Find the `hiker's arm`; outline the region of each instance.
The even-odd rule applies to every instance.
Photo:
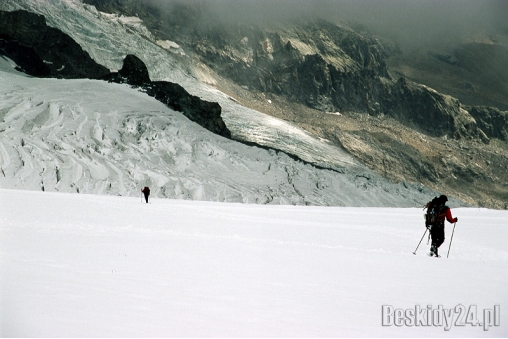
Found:
[[[451,209],[449,207],[446,211],[446,218],[450,223],[454,223],[458,221],[458,218],[453,218],[451,213]]]

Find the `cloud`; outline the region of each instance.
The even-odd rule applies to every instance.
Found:
[[[357,21],[376,31],[394,38],[402,45],[408,47],[428,46],[441,47],[454,44],[465,38],[478,34],[488,35],[494,30],[508,29],[508,2],[504,0],[413,0],[383,0],[379,1],[369,0],[361,1],[337,1],[346,11],[348,15],[341,15],[341,19]]]
[[[237,23],[265,25],[307,16],[320,17],[335,22],[344,21],[362,24],[372,30],[396,39],[402,46],[408,48],[426,46],[440,47],[456,43],[465,37],[475,34],[487,34],[494,29],[503,29],[508,35],[508,1],[503,0],[316,0],[149,0],[162,9],[170,10],[172,6],[188,6],[199,19],[206,24],[223,23]]]

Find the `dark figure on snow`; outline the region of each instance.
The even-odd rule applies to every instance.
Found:
[[[150,194],[150,190],[149,187],[144,187],[141,191],[144,195],[146,203],[148,203],[148,198]]]
[[[434,199],[426,205],[427,210],[426,219],[426,227],[429,229],[432,242],[429,255],[439,257],[438,253],[438,249],[445,240],[445,227],[444,225],[445,219],[451,223],[456,223],[458,220],[458,218],[453,218],[451,213],[451,209],[445,205],[448,200],[446,195],[442,195],[439,197]]]

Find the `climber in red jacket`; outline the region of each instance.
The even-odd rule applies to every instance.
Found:
[[[441,195],[440,197],[432,200],[427,206],[428,209],[426,226],[430,231],[432,242],[429,255],[439,257],[438,253],[438,249],[445,239],[445,227],[444,225],[445,219],[451,223],[456,223],[458,220],[458,218],[453,218],[451,211],[449,207],[445,205],[448,200],[447,195]],[[436,217],[432,218],[429,216],[433,214]]]

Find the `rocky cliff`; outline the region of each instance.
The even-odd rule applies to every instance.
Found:
[[[10,12],[0,11],[0,53],[14,60],[23,72],[33,76],[67,78],[91,78],[96,79],[110,72],[107,68],[98,64],[71,38],[57,29],[47,26],[43,16],[21,10]]]

